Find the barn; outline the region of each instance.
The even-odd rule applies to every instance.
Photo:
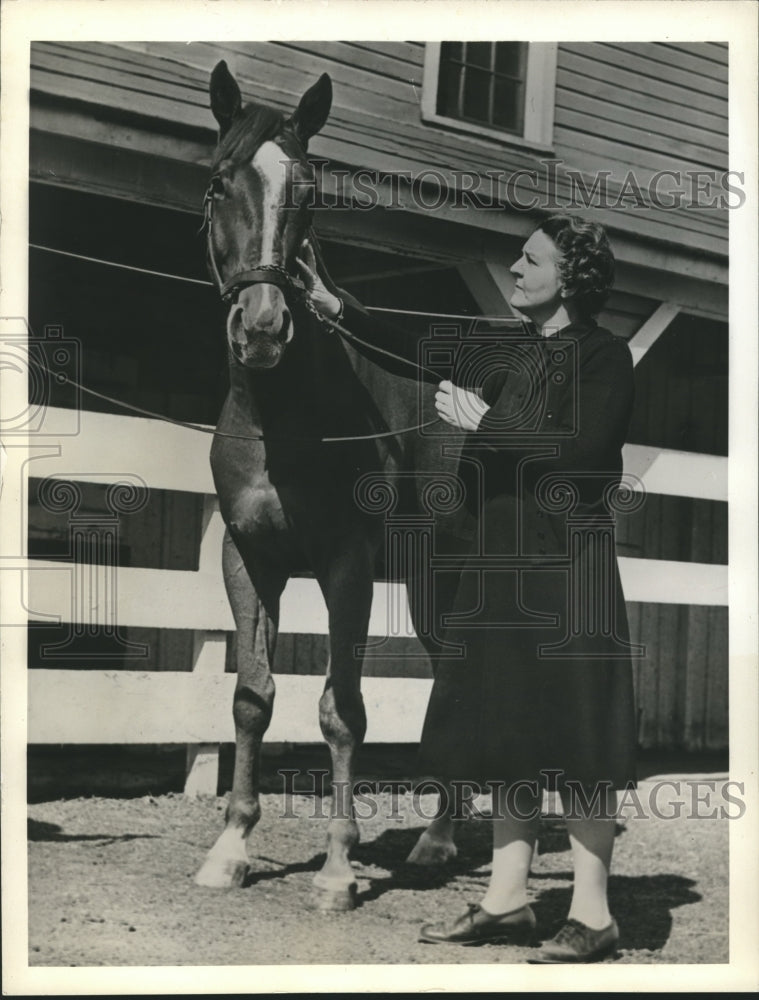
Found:
[[[618,263],[616,286],[600,322],[629,341],[636,365],[636,408],[624,462],[645,492],[645,504],[618,519],[618,549],[634,641],[646,647],[635,666],[641,749],[724,752],[728,744],[727,464],[728,424],[728,212],[744,197],[737,178],[728,173],[728,48],[720,43],[373,42],[147,43],[33,42],[29,155],[29,320],[33,358],[76,379],[88,392],[43,376],[34,454],[28,464],[30,761],[47,747],[187,746],[187,791],[217,791],[219,750],[233,739],[226,639],[232,625],[220,572],[221,521],[207,464],[210,437],[127,409],[108,400],[212,428],[227,388],[222,311],[205,272],[201,209],[216,132],[207,101],[209,71],[223,57],[240,82],[244,97],[288,111],[322,71],[332,76],[335,98],[331,117],[309,150],[322,161],[322,201],[315,218],[333,278],[371,308],[393,310],[399,324],[429,323],[429,312],[452,318],[510,314],[510,263],[538,220],[554,209],[580,208],[609,228]],[[304,576],[287,585],[276,661],[278,704],[267,738],[272,745],[320,742],[316,705],[326,658],[326,619],[314,581]],[[417,740],[430,683],[429,665],[409,630],[391,636],[365,669],[370,744],[408,744]],[[377,580],[371,633],[384,636],[395,583]]]

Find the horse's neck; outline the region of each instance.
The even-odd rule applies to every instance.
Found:
[[[230,367],[230,389],[236,411],[257,427],[275,410],[281,419],[286,419],[291,426],[302,422],[305,431],[313,430],[313,420],[322,418],[345,420],[345,434],[356,431],[358,417],[371,413],[374,424],[378,415],[385,421],[388,429],[408,423],[413,414],[417,398],[416,383],[390,374],[340,339],[339,334],[321,329],[304,319],[296,328],[294,337],[277,368],[264,372],[253,372],[233,362]]]

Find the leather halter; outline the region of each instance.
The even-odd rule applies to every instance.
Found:
[[[290,291],[305,297],[305,286],[301,280],[293,275],[283,266],[275,264],[256,264],[249,268],[237,272],[225,281],[221,275],[214,255],[212,225],[213,221],[213,178],[205,193],[203,206],[204,210],[204,225],[207,236],[207,251],[213,277],[222,300],[228,304],[232,302],[241,289],[256,284],[262,283],[275,285],[285,292]]]

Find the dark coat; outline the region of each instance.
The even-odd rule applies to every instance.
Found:
[[[633,365],[627,344],[592,322],[569,325],[553,338],[516,336],[507,362],[484,376],[480,388],[490,406],[477,431],[466,436],[459,472],[466,485],[468,506],[478,523],[447,626],[446,640],[461,644],[463,656],[439,661],[423,730],[419,763],[429,775],[475,781],[536,779],[548,769],[588,786],[606,780],[618,789],[635,780],[635,719],[628,625],[614,547],[613,492],[622,472],[622,449],[633,405]],[[415,359],[416,349],[403,334],[369,316],[354,303],[347,302],[344,325],[368,341]]]

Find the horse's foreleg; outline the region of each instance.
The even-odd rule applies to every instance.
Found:
[[[355,649],[366,641],[373,586],[371,558],[367,552],[366,566],[353,566],[333,570],[323,587],[328,608],[330,633],[330,655],[325,686],[319,705],[320,727],[330,750],[332,762],[332,807],[328,830],[327,858],[322,869],[314,878],[315,902],[320,909],[341,910],[354,908],[357,885],[348,855],[360,838],[353,808],[354,757],[365,736],[366,716],[360,688],[361,674],[361,659]]]
[[[266,590],[266,603],[252,585],[236,547],[227,534],[224,545],[224,576],[237,627],[232,646],[237,675],[233,704],[236,744],[233,784],[227,811],[225,828],[206,858],[195,880],[198,885],[226,888],[242,885],[248,869],[247,845],[251,833],[261,814],[259,799],[259,769],[261,744],[271,718],[275,690],[271,672],[277,633],[278,601],[285,582],[273,574]]]

